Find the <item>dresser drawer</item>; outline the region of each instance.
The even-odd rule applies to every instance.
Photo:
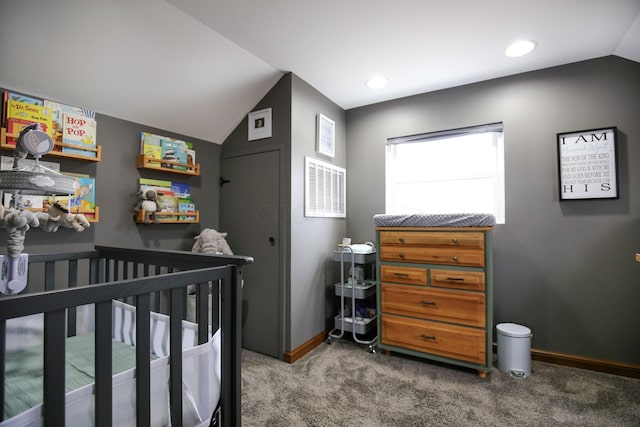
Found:
[[[421,285],[427,285],[427,272],[426,268],[417,268],[397,266],[382,265],[380,269],[380,277],[382,282],[390,282],[410,284]]]
[[[468,290],[483,291],[485,290],[485,272],[476,272],[451,270],[431,269],[429,273],[430,279],[430,285],[434,287],[440,287],[462,289]]]
[[[381,287],[381,313],[390,313],[402,315],[479,327],[485,327],[486,322],[485,303],[485,295],[481,293],[418,287],[383,283]]]
[[[432,232],[380,231],[380,245],[395,245],[418,246],[455,247],[477,249],[484,249],[484,236],[482,232]]]
[[[383,345],[391,345],[411,349],[415,351],[433,354],[479,364],[486,364],[486,336],[484,330],[477,329],[422,320],[407,318],[386,314],[381,314],[381,341]]]
[[[412,246],[388,246],[382,245],[380,248],[380,259],[384,261],[406,262],[436,264],[468,266],[477,267],[484,267],[485,263],[484,251],[482,249],[446,248],[439,248]]]

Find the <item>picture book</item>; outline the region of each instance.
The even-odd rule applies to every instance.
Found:
[[[44,106],[50,108],[52,112],[52,117],[53,125],[52,135],[55,141],[62,142],[63,124],[63,114],[68,113],[84,117],[90,118],[95,120],[95,112],[92,110],[73,106],[48,100],[44,100]]]
[[[7,142],[15,146],[16,136],[25,127],[34,123],[39,123],[42,131],[51,134],[52,130],[52,112],[49,108],[39,105],[9,99],[6,106],[7,116],[6,122],[7,126],[7,132],[13,136],[7,138]]]
[[[175,197],[173,192],[169,190],[162,190],[158,192],[157,202],[158,208],[158,212],[178,212],[178,203]],[[159,222],[168,221],[174,221],[178,219],[178,216],[168,215],[162,215],[158,217]]]
[[[63,128],[62,143],[78,146],[78,148],[63,146],[61,152],[81,155],[87,157],[96,157],[96,152],[86,150],[86,148],[96,148],[96,142],[97,128],[95,119],[90,118],[71,113],[63,113]]]
[[[153,188],[158,192],[167,191],[171,191],[172,183],[171,181],[145,178],[140,178],[139,181],[140,190],[143,190],[147,188]]]
[[[20,195],[20,199],[22,203],[22,207],[26,209],[39,210],[43,209],[45,196]],[[3,205],[6,209],[14,206],[12,193],[4,193],[3,201]]]
[[[190,199],[186,198],[178,199],[178,212],[182,214],[192,214],[190,215],[180,215],[179,218],[180,221],[193,221],[196,219],[195,214],[195,205]]]
[[[187,164],[187,144],[183,141],[168,139],[164,139],[161,141],[162,159],[180,163]],[[163,167],[179,170],[186,170],[188,167],[169,163],[161,163]]]
[[[43,99],[33,97],[14,92],[8,91],[3,92],[3,100],[2,104],[4,108],[2,110],[2,125],[6,127],[7,125],[7,104],[9,100],[17,101],[37,105],[43,106]]]
[[[156,159],[162,159],[161,142],[163,137],[153,134],[146,132],[141,132],[141,142],[140,153],[145,155],[148,157]]]
[[[77,177],[75,194],[72,198],[72,203],[71,210],[73,211],[77,210],[82,213],[95,211],[95,178],[87,177]]]
[[[172,182],[171,189],[174,193],[175,197],[182,198],[189,197],[190,195],[190,186],[188,183],[184,183]]]

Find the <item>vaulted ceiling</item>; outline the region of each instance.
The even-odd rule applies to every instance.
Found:
[[[66,103],[91,108],[101,113],[220,144],[284,73],[292,71],[345,110],[386,100],[614,54],[640,63],[640,0],[484,0],[437,1],[433,0],[327,0],[319,2],[300,0],[55,0],[0,0],[0,86]],[[503,52],[508,44],[519,39],[536,39],[539,47],[528,56],[508,59]],[[374,91],[365,87],[365,80],[375,74],[382,74],[390,80],[388,87]]]

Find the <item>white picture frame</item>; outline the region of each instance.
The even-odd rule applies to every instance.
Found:
[[[317,126],[316,151],[321,154],[331,158],[335,157],[335,122],[323,114],[317,114]]]
[[[248,116],[248,140],[250,141],[263,139],[272,137],[272,109],[270,108],[252,112]]]

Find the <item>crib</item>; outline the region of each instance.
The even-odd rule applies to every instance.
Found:
[[[223,426],[240,426],[241,385],[240,376],[241,341],[241,297],[242,267],[254,261],[250,257],[221,255],[216,256],[187,252],[96,246],[94,250],[59,254],[29,254],[28,286],[21,295],[0,297],[0,426],[135,425],[207,426],[217,423]],[[21,392],[8,388],[14,382],[7,374],[7,363],[16,363],[8,337],[16,326],[28,329],[35,316],[41,316],[41,357],[42,387],[40,404],[6,418],[8,402]],[[90,364],[94,371],[91,382],[69,391],[70,353],[92,346],[92,361],[79,362],[81,371],[90,371],[81,363]],[[134,366],[113,375],[119,360],[114,355],[123,348]],[[194,323],[186,320],[188,299],[195,299]],[[19,343],[30,352],[35,352],[38,344]],[[17,364],[26,364],[27,358],[20,353]],[[129,411],[131,419],[122,419]]]

